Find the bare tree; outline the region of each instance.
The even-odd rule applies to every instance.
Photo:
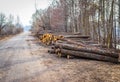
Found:
[[[81,34],[86,35],[90,35],[93,41],[95,41],[108,47],[109,48],[115,47],[112,45],[116,44],[115,41],[115,36],[116,36],[114,31],[116,26],[119,25],[120,28],[120,0],[53,0],[53,2],[48,9],[40,14],[38,16],[37,14],[36,23],[34,20],[34,24],[40,24],[41,26],[40,21],[42,21],[42,25],[45,26],[47,24],[54,27],[51,27],[51,29],[57,27],[58,29],[62,27],[63,26],[58,27],[56,26],[60,26],[56,24],[62,24],[64,27],[65,32],[81,32]],[[59,16],[65,20],[55,20],[56,18],[60,18],[57,16]],[[37,23],[38,21],[37,19],[41,19],[39,21],[39,23]],[[119,20],[118,24],[117,22],[116,24],[116,20]],[[49,23],[46,21],[50,20]],[[48,12],[49,10],[53,12]],[[118,10],[119,7],[119,12]],[[118,18],[116,17],[119,16]],[[53,25],[54,24],[56,25]]]
[[[0,34],[2,30],[6,25],[6,18],[5,14],[1,13],[0,14]]]

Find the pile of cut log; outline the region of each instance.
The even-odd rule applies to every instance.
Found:
[[[69,35],[67,36],[63,36],[66,37],[62,39],[53,44],[53,45],[49,51],[48,49],[48,52],[53,54],[53,53],[58,55],[60,57],[65,57],[69,58],[74,57],[84,58],[96,60],[103,61],[118,63],[119,53],[118,53],[113,50],[111,50],[99,47],[95,45],[94,47],[94,45],[90,45],[86,44],[84,40],[83,39],[87,40],[91,38],[89,36],[73,35]],[[79,39],[79,41],[75,41],[77,40]]]

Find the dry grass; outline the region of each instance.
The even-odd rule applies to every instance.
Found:
[[[44,52],[44,48],[46,50],[48,49],[46,48],[41,47],[39,51],[33,52],[33,54],[38,55],[44,60],[40,61],[43,65],[47,66],[47,70],[46,68],[45,71],[44,71],[31,79],[25,80],[25,82],[120,82],[120,65],[118,64],[111,63],[107,62],[95,61],[96,60],[79,59],[73,59],[59,58],[57,57],[53,54],[48,54],[45,50]]]
[[[0,41],[3,41],[8,39],[12,37],[12,35],[10,35],[8,36],[0,37]]]

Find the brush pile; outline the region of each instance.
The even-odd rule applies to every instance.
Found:
[[[103,45],[98,44],[94,45],[91,45],[93,42],[90,42],[90,37],[89,36],[77,35],[67,35],[63,37],[64,36],[59,35],[57,36],[53,34],[47,33],[42,35],[40,41],[41,39],[41,42],[47,45],[48,45],[52,44],[51,49],[47,51],[50,53],[55,54],[59,57],[67,57],[68,59],[71,58],[79,57],[80,58],[92,59],[94,60],[105,61],[117,63],[120,61],[118,61],[119,55],[119,53],[118,53],[113,50],[111,50],[104,48],[99,47]],[[88,40],[90,43],[91,44],[88,44]]]

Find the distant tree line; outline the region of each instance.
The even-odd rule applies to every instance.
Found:
[[[39,32],[42,28],[44,30],[49,29],[57,31],[72,32],[72,33],[79,32],[84,35],[90,35],[92,39],[92,40],[96,41],[101,44],[105,45],[109,48],[116,48],[116,44],[119,44],[120,38],[120,34],[116,29],[120,28],[120,0],[53,0],[52,4],[47,8],[48,9],[42,10],[36,9],[36,11],[33,15],[32,20],[33,18],[32,25],[33,29],[35,32]]]
[[[21,26],[19,17],[16,18],[16,20],[13,18],[15,17],[11,15],[10,14],[8,18],[4,13],[0,13],[0,37],[3,37],[5,35],[12,35],[17,34],[23,31],[22,24]],[[17,21],[15,22],[13,21]]]

